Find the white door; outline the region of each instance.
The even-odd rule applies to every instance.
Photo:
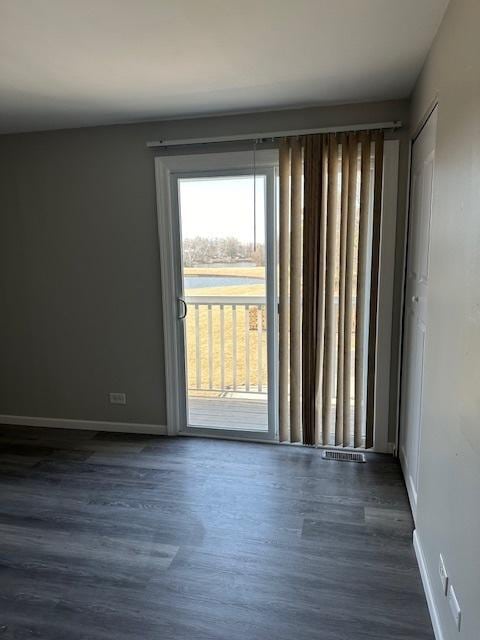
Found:
[[[435,108],[413,145],[412,153],[411,186],[405,295],[403,359],[402,365],[400,443],[400,456],[413,513],[415,517],[417,499],[418,463],[421,435],[423,382],[425,343],[427,324],[427,309],[429,270],[430,229],[432,210],[432,193],[434,170],[437,112]]]

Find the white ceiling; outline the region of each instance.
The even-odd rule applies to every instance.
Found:
[[[178,116],[408,97],[445,11],[447,0],[0,0],[0,132],[21,131],[126,122]]]

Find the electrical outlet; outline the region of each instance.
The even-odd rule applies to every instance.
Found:
[[[457,630],[460,631],[461,621],[461,610],[454,590],[451,584],[448,591],[448,600],[450,607],[456,626]]]
[[[444,561],[442,556],[440,553],[439,562],[439,574],[442,586],[442,590],[444,595],[447,596],[448,588],[448,575],[446,570]]]
[[[115,404],[126,405],[127,402],[125,393],[117,392],[110,392],[109,394],[109,398],[110,404]]]

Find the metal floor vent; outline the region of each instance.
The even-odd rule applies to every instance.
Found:
[[[322,458],[327,460],[344,461],[361,463],[365,463],[366,459],[365,454],[361,453],[347,451],[329,450],[324,450],[322,453]]]

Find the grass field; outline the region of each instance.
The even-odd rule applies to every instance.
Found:
[[[261,266],[256,267],[184,267],[184,275],[189,276],[217,276],[240,277],[258,278],[262,280],[265,276],[265,267]]]
[[[258,322],[261,312],[253,305],[248,313],[244,307],[236,307],[236,325],[234,329],[234,313],[231,306],[224,306],[224,370],[223,389],[232,389],[235,381],[237,388],[245,389],[248,381],[252,392],[258,390],[259,360],[258,351],[259,343]],[[200,352],[199,364],[201,388],[207,390],[211,386],[218,390],[222,387],[221,344],[221,314],[219,306],[212,304],[211,313],[211,372],[209,368],[209,313],[207,305],[199,305],[197,312],[194,305],[189,305],[187,318],[185,323],[187,350],[188,389],[197,389],[197,345],[196,330],[198,322],[198,345]],[[265,284],[190,289],[185,291],[186,296],[205,296],[211,298],[218,296],[265,296]],[[262,336],[260,340],[261,348],[261,380],[264,392],[267,379],[266,319],[264,315]],[[185,275],[205,275],[212,275],[213,269],[201,269],[202,273],[189,273],[185,268]],[[217,275],[230,275],[235,269],[219,269]],[[234,366],[234,335],[236,339],[236,366]],[[250,272],[251,268],[242,269]],[[247,369],[249,374],[247,381]]]

